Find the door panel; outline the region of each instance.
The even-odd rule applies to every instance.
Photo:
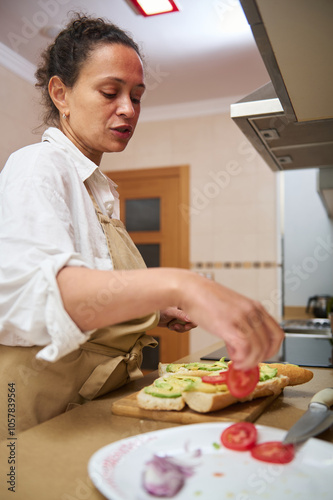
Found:
[[[181,206],[189,206],[189,170],[187,166],[107,172],[105,173],[117,184],[120,197],[120,216],[126,227],[131,237],[141,253],[148,267],[168,267],[189,268],[189,230],[188,221],[180,210]],[[158,349],[144,348],[143,369],[156,369],[159,361],[164,363],[171,362],[188,354],[189,348],[189,333],[180,334],[158,327],[148,332],[159,341]]]

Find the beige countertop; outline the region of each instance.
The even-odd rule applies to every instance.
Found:
[[[150,383],[158,375],[154,372],[104,397],[79,407],[37,426],[18,435],[15,443],[17,460],[16,467],[16,489],[15,494],[7,490],[7,486],[3,478],[9,471],[7,442],[2,443],[0,451],[0,498],[4,500],[10,499],[21,500],[100,500],[104,498],[96,489],[88,476],[87,465],[92,454],[100,448],[112,442],[138,434],[177,426],[177,424],[113,415],[111,411],[112,403],[118,399],[137,391]],[[322,388],[333,387],[333,369],[325,368],[311,368],[314,374],[313,380],[304,385],[285,388],[284,393],[274,401],[255,422],[260,424],[288,430],[301,416],[306,410],[312,396]],[[199,361],[201,356],[218,348],[223,344],[218,343],[178,361]],[[333,443],[333,428],[319,436],[319,438]]]

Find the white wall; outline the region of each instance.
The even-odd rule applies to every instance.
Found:
[[[42,121],[40,117],[41,109],[39,105],[39,95],[34,86],[0,65],[0,98],[1,104],[0,127],[1,146],[0,151],[0,171],[1,171],[10,154],[16,150],[26,145],[40,141],[41,131],[34,130],[41,125]]]
[[[304,169],[306,170],[284,172],[285,194],[285,218],[284,255],[285,267],[284,271],[285,287],[285,306],[306,306],[309,297],[318,294],[324,294],[333,295],[333,220],[329,218],[317,191],[317,169]]]

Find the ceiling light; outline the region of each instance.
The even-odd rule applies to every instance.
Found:
[[[179,9],[173,0],[129,0],[134,6],[139,13],[146,17],[150,16],[155,15],[174,12],[179,11]]]

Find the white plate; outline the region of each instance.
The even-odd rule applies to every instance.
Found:
[[[142,476],[146,462],[156,454],[160,456],[172,456],[184,465],[194,465],[194,475],[187,479],[183,489],[173,498],[179,500],[255,500],[259,499],[270,500],[297,500],[332,499],[333,485],[333,444],[316,439],[311,439],[297,447],[295,459],[291,463],[284,465],[269,464],[253,459],[249,452],[237,452],[221,447],[217,448],[213,443],[220,443],[220,434],[232,423],[205,423],[183,426],[142,434],[107,445],[96,452],[89,461],[88,470],[91,479],[96,487],[108,500],[151,500],[157,497],[147,494],[142,486]],[[285,431],[273,428],[257,425],[258,435],[258,442],[284,439]],[[202,454],[193,459],[194,452],[200,448]]]

